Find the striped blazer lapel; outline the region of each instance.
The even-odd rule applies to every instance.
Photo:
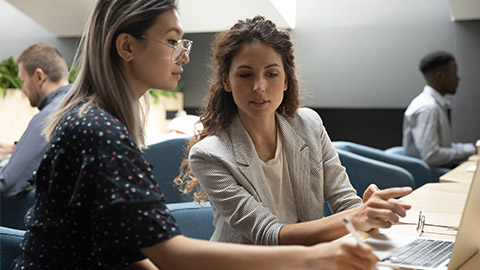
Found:
[[[232,140],[233,149],[238,167],[239,171],[244,175],[245,179],[236,179],[239,183],[250,191],[255,198],[263,203],[267,207],[273,207],[274,205],[273,197],[269,188],[262,168],[256,152],[255,147],[247,131],[245,130],[237,114],[233,119],[229,129],[229,135]],[[249,185],[253,190],[248,189]]]
[[[283,141],[283,145],[292,186],[297,208],[297,213],[300,221],[310,220],[308,216],[311,199],[310,180],[310,151],[308,146],[302,138],[297,134],[304,134],[296,130],[292,126],[282,115],[277,114],[276,117]]]

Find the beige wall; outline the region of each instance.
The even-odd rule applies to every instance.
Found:
[[[24,131],[27,127],[30,120],[38,111],[38,109],[30,106],[30,104],[27,98],[20,90],[12,89],[8,89],[6,97],[0,96],[0,142],[11,143],[19,140]]]
[[[170,120],[166,120],[166,111],[174,111],[183,110],[184,106],[184,100],[183,93],[177,92],[177,98],[168,98],[161,96],[159,98],[159,102],[156,104],[153,103],[153,98],[150,98],[150,108],[147,120],[146,129],[146,140],[147,144],[152,144],[156,143],[165,139],[165,133],[167,133],[167,127]]]
[[[11,143],[18,141],[23,133],[32,117],[38,112],[38,109],[31,107],[27,98],[20,90],[9,89],[5,98],[0,96],[0,142]],[[162,134],[167,133],[167,126],[169,122],[166,118],[166,111],[174,111],[183,110],[183,93],[177,93],[177,99],[160,96],[158,104],[154,104],[152,98],[150,98],[150,108],[146,126],[147,142],[154,143],[162,139]]]

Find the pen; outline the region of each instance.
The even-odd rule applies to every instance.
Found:
[[[362,240],[359,235],[355,229],[353,225],[347,217],[345,217],[344,219],[343,217],[344,224],[345,226],[349,232],[351,234],[358,244],[363,244]]]

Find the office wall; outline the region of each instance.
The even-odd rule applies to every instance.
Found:
[[[58,38],[26,15],[4,0],[0,0],[0,60],[13,56],[15,58],[26,48],[34,43],[41,42],[49,44],[58,48],[68,62],[72,62],[78,40],[77,38]]]
[[[450,51],[456,56],[459,68],[460,83],[457,94],[449,97],[453,107],[452,111],[454,138],[458,141],[473,141],[480,137],[480,49],[480,21],[452,22],[447,0],[305,0],[297,0],[297,26],[291,33],[296,45],[297,64],[302,84],[302,92],[304,104],[317,110],[325,120],[325,124],[332,138],[336,140],[351,140],[382,148],[401,144],[401,129],[403,112],[413,98],[420,93],[424,85],[424,80],[417,67],[419,61],[426,53],[436,50]],[[207,87],[205,78],[209,74],[204,70],[197,68],[207,61],[208,54],[204,45],[213,39],[214,33],[189,35],[195,42],[192,54],[192,64],[186,66],[185,106],[192,108],[200,107]]]
[[[456,56],[459,68],[460,83],[457,94],[451,98],[454,136],[458,141],[472,141],[480,137],[480,21],[451,22],[447,0],[361,0],[299,0],[297,8],[297,27],[291,32],[297,47],[298,64],[303,78],[305,95],[310,97],[304,101],[306,105],[323,108],[348,108],[405,109],[409,103],[423,88],[424,81],[417,67],[420,57],[433,50],[443,50],[450,51]],[[378,119],[372,114],[373,121]]]
[[[401,144],[401,117],[410,100],[420,93],[424,82],[417,68],[418,61],[425,53],[439,49],[448,50],[456,55],[461,79],[457,95],[452,97],[454,138],[460,141],[472,141],[480,137],[480,77],[480,21],[451,22],[447,0],[297,0],[297,26],[291,33],[296,45],[297,63],[302,84],[304,104],[317,110],[322,116],[332,139],[352,140],[381,148]],[[18,55],[25,47],[36,42],[44,42],[57,46],[67,59],[71,62],[78,39],[58,39],[5,1],[0,0],[0,59]],[[185,99],[183,104],[192,111],[202,106],[208,83],[208,71],[206,67],[210,53],[210,45],[215,33],[188,34],[184,37],[194,40],[190,64],[184,67],[185,71],[183,75]]]

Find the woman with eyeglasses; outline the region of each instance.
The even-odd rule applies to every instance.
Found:
[[[213,44],[211,82],[205,108],[199,119],[204,129],[190,141],[189,159],[182,164],[187,167],[176,181],[188,193],[200,186],[194,197],[198,200],[209,200],[212,205],[215,229],[211,241],[264,245],[280,245],[291,244],[310,245],[333,240],[348,234],[343,222],[343,217],[349,217],[355,228],[364,232],[374,228],[388,228],[411,207],[393,198],[409,194],[412,188],[396,188],[380,190],[373,184],[364,193],[363,200],[357,196],[325,130],[321,119],[317,113],[310,109],[300,107],[299,87],[295,73],[293,44],[287,31],[278,30],[274,23],[260,16],[236,23],[233,27],[217,36]],[[325,201],[335,214],[323,219]]]
[[[80,46],[81,69],[76,82],[45,130],[46,135],[50,138],[50,146],[34,178],[36,186],[35,205],[26,216],[27,231],[22,242],[23,254],[13,262],[13,269],[123,269],[130,268],[157,269],[284,269],[373,269],[376,261],[371,249],[347,240],[308,247],[295,246],[283,247],[258,247],[219,243],[192,239],[182,236],[166,207],[162,194],[153,178],[151,167],[143,158],[141,150],[144,146],[144,122],[139,100],[149,88],[174,89],[183,71],[183,66],[189,62],[190,41],[182,40],[183,32],[173,0],[98,0],[85,29]]]

